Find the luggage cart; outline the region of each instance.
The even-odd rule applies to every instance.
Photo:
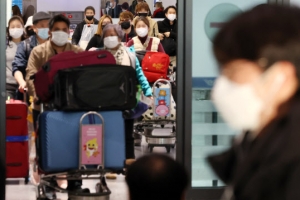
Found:
[[[144,118],[136,123],[135,126],[134,134],[139,134],[145,136],[149,151],[152,152],[154,147],[165,147],[168,153],[170,152],[171,148],[175,148],[176,142],[176,123],[175,119],[171,119],[172,93],[172,87],[170,81],[163,79],[159,79],[154,83],[153,88],[154,100],[151,106],[153,111],[153,115],[151,119],[147,118]],[[156,129],[170,129],[172,130],[170,135],[153,135],[152,132]],[[160,87],[163,85],[167,85],[167,87]]]
[[[46,200],[48,199],[45,194],[45,186],[50,187],[61,193],[69,193],[69,200],[109,200],[111,192],[106,183],[105,175],[108,171],[103,168],[105,167],[104,160],[104,119],[99,113],[95,112],[88,112],[82,116],[80,120],[79,149],[79,168],[77,169],[66,172],[42,175],[41,176],[40,184],[37,187],[37,200]],[[70,193],[67,189],[63,189],[57,186],[51,185],[49,181],[56,181],[58,180],[99,180],[95,187],[97,192],[93,193]],[[82,120],[89,115],[93,115],[98,116],[101,120],[102,124],[84,125]],[[87,146],[84,146],[84,142],[92,136],[99,141],[97,147],[87,153]],[[97,165],[97,168],[88,168],[89,165]],[[91,156],[88,158],[88,153],[92,153],[97,156]]]

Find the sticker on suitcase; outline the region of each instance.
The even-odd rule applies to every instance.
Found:
[[[102,143],[103,145],[102,136],[102,124],[92,125],[88,124],[90,125],[82,125],[82,150],[81,155],[82,153],[82,158],[81,163],[84,165],[102,165],[102,158],[103,154],[102,149]]]
[[[157,117],[169,117],[170,115],[170,89],[168,88],[156,88],[155,91],[155,112],[154,116]]]

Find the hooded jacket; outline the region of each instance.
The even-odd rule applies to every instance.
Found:
[[[300,95],[298,94],[285,108],[287,110],[286,114],[274,120],[254,139],[249,139],[250,132],[246,133],[242,141],[237,143],[235,142],[230,149],[220,155],[210,156],[208,160],[214,170],[221,180],[230,186],[225,193],[224,200],[295,200],[300,199],[300,192],[299,188],[300,182],[300,127],[299,123],[300,115]]]

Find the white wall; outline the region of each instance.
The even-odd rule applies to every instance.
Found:
[[[6,16],[7,14],[6,21],[7,21],[6,26],[8,25],[8,22],[11,17],[12,13],[12,0],[5,0],[7,1],[6,6],[7,4],[7,9]]]
[[[193,62],[193,77],[216,77],[218,74],[218,70],[217,65],[213,56],[211,46],[212,48],[212,43],[208,38],[205,31],[205,25],[204,27],[206,17],[210,10],[217,5],[223,3],[229,3],[234,4],[240,8],[241,10],[245,10],[262,3],[267,3],[267,0],[211,0],[207,1],[201,0],[193,0],[193,31],[192,29],[193,35],[192,39],[193,43],[192,55],[193,59],[192,64]]]
[[[37,0],[37,12],[42,11],[46,12],[51,11],[84,11],[85,7],[89,6],[93,6],[95,9],[96,13],[95,17],[99,20],[101,12],[100,14],[101,5],[100,0]]]
[[[176,6],[176,2],[178,1],[175,0],[161,0],[163,3],[164,8],[168,8],[166,7],[173,5],[171,6]]]
[[[300,0],[290,0],[290,4],[292,5],[296,5],[296,6],[300,7]]]

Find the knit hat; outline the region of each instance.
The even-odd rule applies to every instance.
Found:
[[[25,25],[25,30],[28,26],[32,26],[33,24],[33,16],[30,16],[30,18],[29,16]]]
[[[48,13],[44,12],[39,12],[33,15],[33,24],[36,24],[38,21],[50,19],[51,17]]]
[[[124,2],[121,6],[122,9],[127,10],[129,9],[129,4],[126,2]]]

